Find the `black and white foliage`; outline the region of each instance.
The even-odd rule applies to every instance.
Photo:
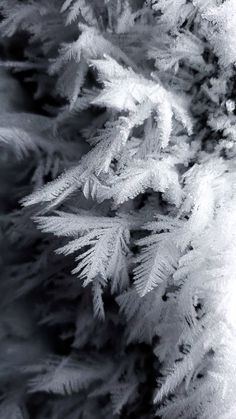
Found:
[[[0,419],[108,419],[113,418],[218,419],[236,419],[236,361],[236,115],[235,111],[236,5],[235,0],[41,0],[2,0],[0,6],[2,19],[0,24],[2,57],[0,64],[0,149],[1,264],[0,379],[1,392]]]

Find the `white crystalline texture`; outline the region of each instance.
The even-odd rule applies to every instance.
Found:
[[[39,1],[1,0],[0,5],[2,58],[0,62],[0,253],[1,257],[0,384],[0,419],[26,419],[35,408],[35,419],[71,419],[152,418],[157,415],[163,419],[236,419],[236,116],[235,112],[236,72],[236,0],[47,0]]]

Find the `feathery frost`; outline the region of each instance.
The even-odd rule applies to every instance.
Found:
[[[236,415],[236,285],[235,281],[236,221],[236,119],[235,112],[236,2],[232,0],[46,0],[38,1],[1,0],[0,119],[0,194],[1,300],[0,343],[0,419],[30,419],[58,419],[162,418],[167,419],[235,419]]]

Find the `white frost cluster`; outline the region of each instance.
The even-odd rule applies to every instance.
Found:
[[[54,314],[49,311],[42,322],[56,324],[77,315],[74,332],[66,332],[74,339],[73,348],[81,352],[80,359],[56,357],[30,369],[30,391],[69,395],[65,418],[92,418],[131,417],[142,397],[143,385],[151,385],[144,377],[147,373],[140,349],[135,349],[130,356],[124,352],[129,345],[148,345],[158,365],[154,367],[156,388],[147,388],[153,403],[148,412],[141,413],[143,419],[156,416],[167,419],[236,419],[236,151],[235,76],[236,54],[236,0],[153,0],[141,1],[101,0],[33,1],[3,0],[0,6],[4,17],[1,26],[3,36],[10,37],[22,29],[29,33],[30,39],[25,55],[28,65],[38,70],[31,78],[37,86],[36,98],[44,97],[46,91],[56,100],[60,97],[60,105],[48,107],[48,116],[3,109],[0,115],[0,143],[18,163],[25,159],[28,167],[21,172],[21,180],[28,186],[16,188],[16,198],[24,207],[11,212],[8,226],[10,240],[23,240],[26,247],[40,241],[33,265],[16,262],[19,273],[10,279],[20,286],[23,294],[46,281],[47,273],[41,274],[41,266],[51,266],[49,282],[54,278],[56,289],[62,276],[66,284],[77,279],[57,270],[50,258],[54,248],[64,271],[68,263],[79,280],[64,295],[68,305],[60,306],[61,296],[54,288],[50,291],[61,309]],[[117,345],[118,361],[109,356],[109,335]],[[122,328],[122,337],[117,341],[106,321]],[[100,353],[95,358],[83,354],[89,344]],[[107,395],[111,403],[98,409],[98,399]],[[69,305],[79,296],[80,300],[71,314]],[[56,400],[52,418],[59,419]],[[99,325],[100,334],[94,333],[94,323]],[[94,313],[88,310],[90,296]],[[24,227],[33,221],[38,230],[31,223],[27,233]],[[99,352],[104,343],[107,352]],[[32,278],[33,285],[25,285]]]

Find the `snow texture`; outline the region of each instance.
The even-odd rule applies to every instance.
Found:
[[[235,107],[236,23],[236,0],[1,0],[0,45],[0,221],[1,274],[0,367],[0,419],[152,419],[236,419],[236,111]]]

